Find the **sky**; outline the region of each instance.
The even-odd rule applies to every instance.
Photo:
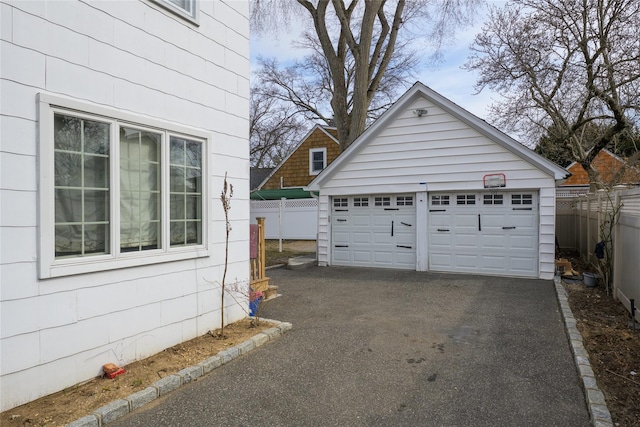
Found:
[[[475,21],[473,26],[457,33],[455,39],[443,49],[444,61],[435,67],[424,64],[420,65],[416,71],[417,79],[434,90],[477,116],[490,122],[487,117],[487,107],[492,102],[492,98],[498,99],[498,95],[486,89],[479,94],[475,94],[474,85],[477,79],[476,74],[460,68],[465,63],[470,52],[469,48],[475,36],[480,30],[487,12],[481,11]],[[279,34],[277,38],[273,36],[259,36],[251,35],[251,68],[257,67],[257,56],[276,57],[281,64],[287,64],[304,57],[305,52],[292,46],[292,42],[300,32],[293,27],[286,33]],[[407,88],[411,86],[415,81],[408,82]]]

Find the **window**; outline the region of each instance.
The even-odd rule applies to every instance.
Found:
[[[503,195],[499,194],[484,194],[483,197],[483,204],[486,205],[502,205],[503,203]]]
[[[374,205],[377,206],[391,206],[390,197],[375,197],[374,200]]]
[[[309,175],[316,175],[320,173],[326,166],[326,148],[320,148],[318,149],[311,149],[309,152]]]
[[[532,194],[513,194],[511,198],[511,201],[512,205],[532,205],[533,201]]]
[[[396,201],[396,205],[399,206],[413,206],[413,196],[397,196]]]
[[[434,195],[432,196],[431,197],[431,202],[432,206],[442,206],[449,205],[450,203],[449,196],[447,195]]]
[[[151,0],[153,1],[163,7],[163,8],[172,12],[197,24],[198,15],[197,13],[198,9],[197,6],[198,0]]]
[[[108,108],[40,93],[40,223],[42,231],[40,277],[45,278],[206,256],[205,225],[204,153],[209,133],[136,116]]]
[[[456,204],[459,205],[475,205],[475,195],[457,195],[456,198]]]
[[[369,201],[368,197],[355,197],[354,200],[354,207],[368,207],[369,205]]]
[[[348,199],[346,198],[334,198],[333,202],[333,206],[336,207],[348,207]]]

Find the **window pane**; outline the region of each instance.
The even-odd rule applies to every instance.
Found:
[[[109,189],[109,178],[110,160],[109,156],[110,132],[110,124],[55,113],[54,120],[55,217],[55,256],[78,256],[107,253],[109,249],[110,194]]]
[[[185,153],[186,159],[186,165],[195,167],[200,168],[202,164],[202,153],[201,155],[202,148],[202,144],[200,143],[190,141],[186,141]]]
[[[187,196],[186,201],[186,219],[201,219],[201,196]]]
[[[171,222],[170,231],[170,242],[172,246],[185,244],[186,237],[185,226],[186,228],[186,223],[182,221],[176,222]]]
[[[170,199],[169,204],[171,225],[170,230],[170,241],[172,246],[190,244],[202,244],[202,236],[200,219],[202,218],[202,155],[203,145],[199,142],[171,136],[170,141],[170,154],[171,158],[170,175]]]
[[[84,152],[86,153],[108,155],[109,153],[109,132],[110,128],[109,124],[84,120],[83,134],[84,132]]]
[[[171,166],[170,173],[170,191],[175,192],[185,192],[185,177],[186,173],[184,167]]]
[[[201,236],[201,222],[186,222],[186,244],[196,244],[202,241]]]
[[[121,222],[120,231],[121,251],[125,252],[149,250],[159,248],[160,232],[159,226],[161,215],[159,190],[161,186],[159,170],[162,136],[156,133],[123,127],[120,132],[120,186],[121,190],[120,207]]]
[[[185,165],[185,140],[174,137],[171,137],[170,150],[170,163],[178,165]]]
[[[54,148],[59,150],[79,152],[81,151],[82,138],[81,137],[81,119],[57,114],[54,117]]]
[[[201,169],[187,169],[186,174],[187,176],[185,184],[186,184],[186,192],[195,193],[201,193]]]
[[[82,225],[55,225],[55,256],[58,257],[82,255]]]
[[[85,155],[84,168],[84,186],[91,188],[109,188],[109,161],[107,157],[102,157]]]
[[[96,225],[86,225],[84,235],[84,254],[101,254],[106,253],[109,246],[108,243],[109,236],[108,225],[104,224],[100,224]]]
[[[108,221],[109,217],[109,194],[107,191],[95,190],[84,191],[84,222],[95,222]]]
[[[193,1],[195,0],[166,0],[168,1],[186,12],[190,15],[193,16]]]
[[[62,189],[55,189],[55,196],[56,201],[55,208],[55,223],[82,223],[82,190]]]
[[[82,155],[79,153],[55,152],[54,158],[55,166],[55,186],[72,187],[80,187],[82,184]]]
[[[181,219],[185,219],[185,195],[181,194],[172,194],[170,198],[170,217],[172,220]]]

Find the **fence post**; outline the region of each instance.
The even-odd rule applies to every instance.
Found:
[[[264,226],[265,218],[263,217],[257,217],[258,229],[258,243],[259,251],[258,255],[259,259],[259,278],[261,279],[265,278],[266,274],[266,264],[265,241],[265,230]]]
[[[622,266],[618,256],[620,253],[620,233],[621,233],[619,220],[615,222],[614,229],[614,233],[612,245],[613,267],[612,290],[613,298],[618,300],[618,293],[617,291],[620,284],[619,282],[619,278]],[[621,202],[620,193],[620,189],[615,189],[614,198],[614,202],[613,209],[617,208]]]
[[[280,199],[279,204],[279,252],[281,253],[283,249],[282,247],[283,231],[283,224],[284,208],[285,200],[286,200],[284,197]]]

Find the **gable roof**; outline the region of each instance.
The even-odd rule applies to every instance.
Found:
[[[285,157],[257,187],[256,190],[261,190],[263,185],[274,175],[275,175],[278,171],[289,159],[304,143],[316,130],[320,130],[330,138],[334,142],[339,145],[339,141],[328,131],[330,129],[335,130],[335,128],[315,124],[308,132],[300,141],[292,151]]]
[[[602,181],[609,184],[618,184],[614,182],[619,180],[621,184],[635,184],[640,183],[640,170],[631,166],[630,165],[616,181],[615,175],[627,166],[624,160],[607,149],[602,149],[595,157],[591,165],[600,173]],[[567,167],[572,176],[565,181],[561,186],[587,186],[590,184],[588,175],[580,163],[574,162]]]
[[[250,190],[256,189],[265,179],[265,178],[269,176],[274,169],[275,168],[265,168],[251,167],[250,170]]]
[[[381,116],[368,128],[337,158],[326,168],[307,186],[309,190],[316,191],[338,171],[356,156],[368,142],[376,136],[397,118],[407,107],[420,98],[425,98],[440,108],[465,124],[517,156],[535,166],[542,171],[551,176],[556,180],[562,180],[569,176],[568,171],[524,146],[517,141],[433,90],[420,82],[417,82],[404,94]]]

